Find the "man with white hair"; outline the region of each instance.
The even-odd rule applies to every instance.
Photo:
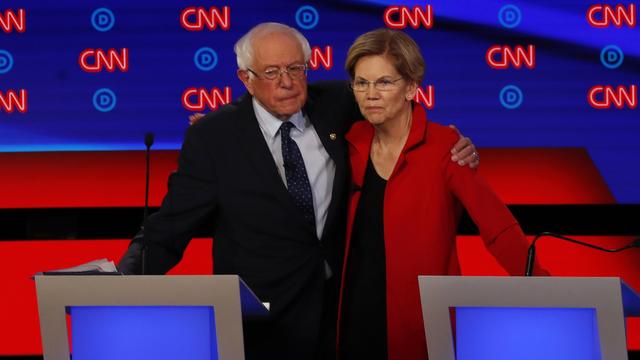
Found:
[[[330,359],[334,357],[337,292],[343,258],[347,199],[350,188],[347,150],[344,135],[353,121],[361,118],[347,82],[332,82],[310,85],[306,82],[307,65],[311,52],[308,41],[297,30],[278,23],[263,23],[253,28],[236,43],[238,76],[249,92],[244,97],[209,114],[188,129],[180,155],[178,169],[170,178],[168,192],[158,213],[149,217],[142,230],[133,241],[118,267],[125,273],[140,273],[140,251],[143,236],[148,245],[145,270],[147,274],[163,274],[178,263],[195,229],[212,216],[214,274],[238,274],[261,300],[271,304],[269,317],[266,321],[244,324],[246,359]],[[462,138],[458,145],[460,160],[477,164],[474,148],[468,139]]]

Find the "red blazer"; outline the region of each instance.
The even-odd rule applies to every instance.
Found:
[[[424,109],[415,103],[409,136],[386,186],[383,213],[386,260],[388,355],[390,360],[427,359],[427,352],[417,279],[417,275],[459,275],[460,271],[455,240],[458,222],[463,205],[477,225],[485,245],[511,275],[522,275],[525,268],[528,244],[522,230],[507,208],[478,173],[466,166],[462,167],[451,161],[450,150],[460,137],[453,129],[427,121]],[[354,188],[362,186],[374,132],[374,127],[365,121],[356,122],[347,135]],[[352,228],[361,192],[353,192],[350,197],[346,248],[342,279],[343,286],[347,267]],[[343,287],[340,292],[340,312],[344,291]],[[537,266],[537,272],[545,272]],[[338,318],[338,332],[341,326]]]

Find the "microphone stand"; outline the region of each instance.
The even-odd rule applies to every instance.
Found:
[[[145,191],[145,198],[143,218],[142,225],[143,234],[142,238],[141,261],[141,274],[144,275],[146,274],[146,266],[147,244],[146,238],[144,235],[144,224],[148,216],[148,203],[149,191],[150,169],[150,149],[153,144],[154,140],[154,134],[150,132],[145,135],[146,157],[146,168]]]

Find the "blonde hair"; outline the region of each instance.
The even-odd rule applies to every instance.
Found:
[[[422,82],[424,75],[425,64],[419,47],[413,39],[403,32],[382,28],[365,33],[359,36],[351,46],[348,52],[345,67],[345,68],[352,80],[355,75],[355,66],[360,59],[367,56],[378,55],[386,56],[392,60],[394,67],[403,78],[407,80],[414,81],[417,85]]]

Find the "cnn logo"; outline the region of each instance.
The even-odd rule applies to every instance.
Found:
[[[422,104],[425,108],[430,110],[434,108],[435,104],[434,99],[434,88],[431,84],[423,88],[418,87],[415,95],[413,100],[420,104]]]
[[[19,9],[15,11],[9,9],[4,11],[5,12],[0,12],[0,28],[6,33],[10,33],[14,31],[20,33],[24,33],[26,30],[26,13],[25,9]]]
[[[207,107],[211,110],[216,110],[219,106],[227,104],[231,102],[231,87],[225,86],[223,91],[215,87],[211,89],[199,88],[189,88],[184,91],[182,95],[182,104],[185,109],[191,111],[204,111]]]
[[[205,27],[212,31],[218,28],[226,31],[230,29],[231,26],[230,21],[230,12],[231,10],[229,6],[225,6],[220,9],[216,7],[211,7],[207,9],[203,7],[190,7],[183,9],[180,15],[180,23],[183,28],[189,31],[201,31],[205,29]]]
[[[21,113],[26,113],[28,109],[27,102],[27,90],[22,89],[17,92],[11,89],[6,91],[7,92],[3,94],[0,90],[0,111],[8,113],[12,113],[16,110]]]
[[[312,48],[311,56],[309,61],[309,65],[310,69],[315,70],[319,69],[322,65],[326,70],[330,70],[333,66],[334,62],[333,61],[333,50],[332,46],[325,46],[324,50],[317,46]]]
[[[613,86],[597,85],[588,90],[588,101],[591,106],[596,109],[609,109],[613,106],[618,109],[623,109],[625,106],[630,109],[636,109],[638,104],[638,90],[636,85],[630,85],[629,87],[619,86],[615,89]]]
[[[426,29],[431,29],[433,26],[433,14],[431,5],[427,5],[423,8],[417,5],[410,9],[408,6],[390,6],[385,9],[383,18],[386,26],[392,29],[404,29],[409,26],[415,29],[422,27]]]
[[[494,69],[505,69],[512,67],[518,69],[522,68],[523,65],[530,69],[535,68],[536,64],[535,45],[528,45],[526,48],[517,44],[514,48],[507,46],[494,45],[488,49],[485,58],[488,65]]]
[[[89,73],[96,73],[106,69],[109,72],[115,72],[117,68],[122,72],[127,72],[129,69],[129,52],[127,48],[123,48],[119,52],[114,49],[110,49],[106,51],[99,49],[87,49],[80,53],[79,60],[79,64],[82,70]]]
[[[617,28],[621,28],[626,23],[627,27],[634,28],[637,24],[637,18],[636,5],[632,3],[626,7],[620,4],[616,5],[615,8],[610,5],[604,4],[596,4],[589,7],[586,17],[588,22],[592,27],[601,28],[607,27],[613,24]]]

